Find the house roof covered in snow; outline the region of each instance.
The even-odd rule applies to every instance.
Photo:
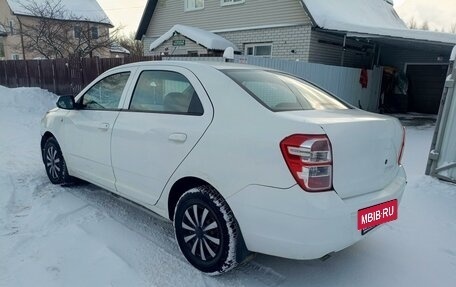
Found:
[[[123,47],[119,44],[117,43],[113,43],[115,44],[112,44],[110,48],[110,52],[114,53],[129,54],[130,54],[130,51],[127,49]]]
[[[409,29],[401,19],[393,8],[391,0],[346,0],[342,1],[338,0],[302,0],[314,24],[320,28],[334,31],[349,32],[349,36],[369,37],[368,36],[399,38],[410,40],[426,41],[456,44],[456,34],[444,33]]]
[[[106,24],[112,26],[112,23],[104,11],[96,0],[68,0],[52,1],[48,1],[52,8],[59,3],[61,4],[67,15],[63,17],[59,17],[58,20],[73,20]],[[37,5],[40,7],[47,2],[44,0],[6,0],[14,15],[20,15],[37,17],[30,7]]]
[[[182,35],[192,40],[198,44],[210,50],[224,50],[229,47],[232,47],[236,52],[238,49],[233,43],[218,35],[211,32],[194,27],[187,26],[176,24],[167,32],[150,44],[150,48],[151,52],[153,50],[172,37],[177,33]]]

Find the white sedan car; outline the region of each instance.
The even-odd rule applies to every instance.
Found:
[[[310,83],[285,73],[251,66],[222,63],[208,63],[159,61],[130,64],[111,69],[100,76],[75,97],[63,96],[57,102],[58,107],[48,112],[42,120],[41,143],[43,161],[50,181],[55,184],[64,184],[80,178],[128,199],[174,222],[177,243],[186,259],[196,268],[207,274],[219,274],[231,269],[255,252],[293,259],[316,259],[349,246],[362,239],[367,232],[384,223],[397,219],[398,208],[406,183],[406,177],[401,161],[405,137],[401,124],[394,118],[365,112],[351,106]]]

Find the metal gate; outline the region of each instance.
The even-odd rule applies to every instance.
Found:
[[[456,183],[456,67],[455,63],[456,55],[456,46],[455,46],[451,55],[450,59],[449,74],[446,80],[435,131],[432,143],[426,170],[426,174],[436,177],[440,179]]]

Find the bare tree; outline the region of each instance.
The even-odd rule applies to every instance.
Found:
[[[452,24],[450,30],[451,33],[456,33],[456,22]]]
[[[94,23],[93,20],[75,15],[64,6],[61,0],[52,0],[38,1],[31,0],[21,3],[22,8],[28,16],[18,16],[19,26],[18,32],[21,37],[21,43],[24,50],[30,53],[38,54],[46,58],[82,57],[93,56],[95,52],[107,51],[119,29],[109,32],[108,25]],[[107,22],[105,18],[98,22]]]
[[[418,29],[418,26],[416,21],[414,17],[412,17],[408,22],[407,24],[410,29]]]
[[[142,41],[135,40],[135,35],[136,34],[132,33],[128,36],[123,35],[118,37],[117,41],[119,45],[125,48],[130,51],[130,56],[143,56],[144,50]]]
[[[422,30],[429,30],[430,28],[429,29],[429,25],[428,21],[427,21],[423,22],[423,23],[420,28]]]

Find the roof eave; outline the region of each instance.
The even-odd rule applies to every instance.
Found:
[[[432,40],[421,39],[407,38],[398,36],[386,35],[367,33],[363,33],[350,31],[340,30],[327,29],[323,28],[318,28],[317,30],[319,31],[340,34],[344,34],[348,36],[346,37],[355,37],[377,39],[381,38],[384,39],[389,39],[414,43],[419,43],[439,45],[450,46],[455,46],[456,44],[456,43],[447,42]]]
[[[46,18],[33,15],[24,14],[18,13],[12,13],[17,17],[22,17],[37,18],[41,18],[58,21],[67,22],[81,22],[97,24],[109,26],[109,28],[114,28],[114,26],[112,23],[108,23],[99,21],[96,21],[84,19],[60,19]]]
[[[307,15],[310,19],[313,27],[317,27],[317,28],[319,27],[316,21],[310,12],[303,0],[300,1],[300,2]]]
[[[138,27],[137,31],[135,35],[135,40],[142,40],[143,35],[145,35],[156,7],[158,0],[148,0],[146,5]]]

